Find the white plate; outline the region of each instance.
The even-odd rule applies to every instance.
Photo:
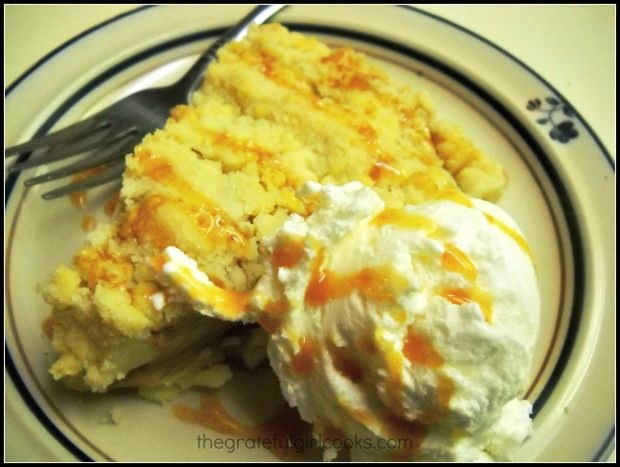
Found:
[[[520,452],[522,460],[598,460],[613,443],[614,412],[615,306],[614,164],[596,136],[563,97],[531,69],[484,39],[441,19],[411,8],[383,7],[294,7],[285,11],[278,19],[334,45],[349,45],[365,52],[397,79],[429,93],[441,116],[460,124],[484,151],[502,162],[511,182],[500,203],[520,224],[531,244],[539,275],[543,301],[541,330],[527,396],[535,405],[535,432]],[[34,289],[46,280],[56,264],[68,261],[85,239],[79,223],[87,213],[103,219],[102,206],[113,187],[106,187],[89,194],[87,212],[79,211],[66,199],[43,203],[39,195],[50,186],[24,189],[21,181],[33,173],[6,180],[6,367],[9,377],[6,394],[8,446],[22,458],[124,460],[267,460],[273,457],[267,450],[208,451],[196,449],[196,436],[205,429],[176,420],[169,409],[143,401],[130,394],[96,396],[71,393],[51,381],[47,369],[52,358],[40,325],[50,310]],[[231,6],[214,9],[182,7],[146,8],[121,16],[79,37],[29,71],[7,90],[5,133],[7,145],[25,141],[37,132],[68,124],[136,89],[170,82],[183,72],[223,26],[237,20],[245,9]],[[122,421],[115,426],[98,423],[113,406],[121,409]],[[230,403],[258,405],[246,396],[236,394]],[[195,394],[186,396],[196,404]],[[539,98],[541,107],[531,104]]]

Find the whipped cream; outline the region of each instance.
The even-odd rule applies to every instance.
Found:
[[[452,192],[445,200],[390,210],[372,190],[356,182],[339,187],[308,182],[297,195],[319,204],[307,219],[292,214],[272,240],[270,265],[254,290],[242,295],[220,290],[181,251],[167,248],[163,274],[186,292],[200,312],[223,319],[257,321],[272,334],[267,351],[288,403],[298,408],[303,419],[314,424],[317,435],[366,440],[352,447],[353,460],[509,460],[531,431],[530,403],[517,399],[527,377],[538,326],[540,302],[535,272],[527,244],[515,223],[499,207]],[[387,440],[410,440],[403,444],[379,443]]]

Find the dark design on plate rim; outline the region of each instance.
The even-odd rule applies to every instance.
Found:
[[[567,103],[562,101],[556,97],[549,96],[544,99],[544,105],[540,98],[536,98],[530,99],[527,103],[526,108],[530,111],[539,113],[539,118],[535,121],[541,125],[551,125],[549,136],[560,143],[565,144],[578,137],[579,133],[575,127],[573,120],[575,113],[571,106]],[[562,121],[558,121],[558,115],[565,117]]]

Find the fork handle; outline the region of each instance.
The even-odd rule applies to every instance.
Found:
[[[251,11],[238,23],[229,29],[209,47],[205,53],[196,61],[188,71],[174,86],[187,90],[187,101],[189,102],[194,91],[201,84],[205,69],[211,62],[217,58],[217,51],[228,42],[240,40],[246,35],[250,26],[254,23],[261,24],[268,20],[280,10],[288,5],[259,5]]]

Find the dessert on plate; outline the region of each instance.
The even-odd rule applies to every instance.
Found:
[[[355,181],[340,187],[309,182],[298,191],[301,198],[314,198],[319,206],[307,219],[293,213],[268,244],[272,261],[252,292],[232,294],[211,282],[192,259],[173,246],[165,248],[159,273],[202,314],[226,321],[257,322],[271,334],[268,346],[269,359],[290,405],[298,408],[303,419],[313,423],[317,435],[368,440],[369,447],[352,448],[353,460],[458,460],[463,461],[508,460],[530,432],[530,403],[516,398],[527,375],[538,324],[539,297],[536,276],[526,243],[513,220],[494,204],[465,197],[434,201],[402,209],[388,208],[375,192]],[[378,450],[379,440],[402,439],[412,440],[400,449]]]
[[[288,401],[317,429],[384,437],[391,428],[416,437],[415,446],[400,455],[428,459],[500,458],[523,440],[530,428],[527,403],[516,400],[527,372],[537,324],[538,303],[536,282],[526,244],[509,218],[498,207],[470,199],[498,200],[507,181],[501,166],[487,157],[455,126],[438,120],[427,97],[389,79],[361,54],[347,48],[333,49],[318,41],[273,24],[253,28],[244,40],[225,46],[208,69],[202,87],[194,94],[191,104],[174,107],[164,128],[149,135],[127,156],[120,203],[112,223],[97,227],[69,266],[59,266],[42,292],[53,308],[50,325],[52,346],[58,355],[50,374],[75,389],[103,392],[119,387],[137,387],[141,396],[168,401],[189,387],[220,387],[233,376],[227,363],[233,355],[255,369],[268,355]],[[366,450],[355,453],[361,458],[376,458],[380,453]]]

